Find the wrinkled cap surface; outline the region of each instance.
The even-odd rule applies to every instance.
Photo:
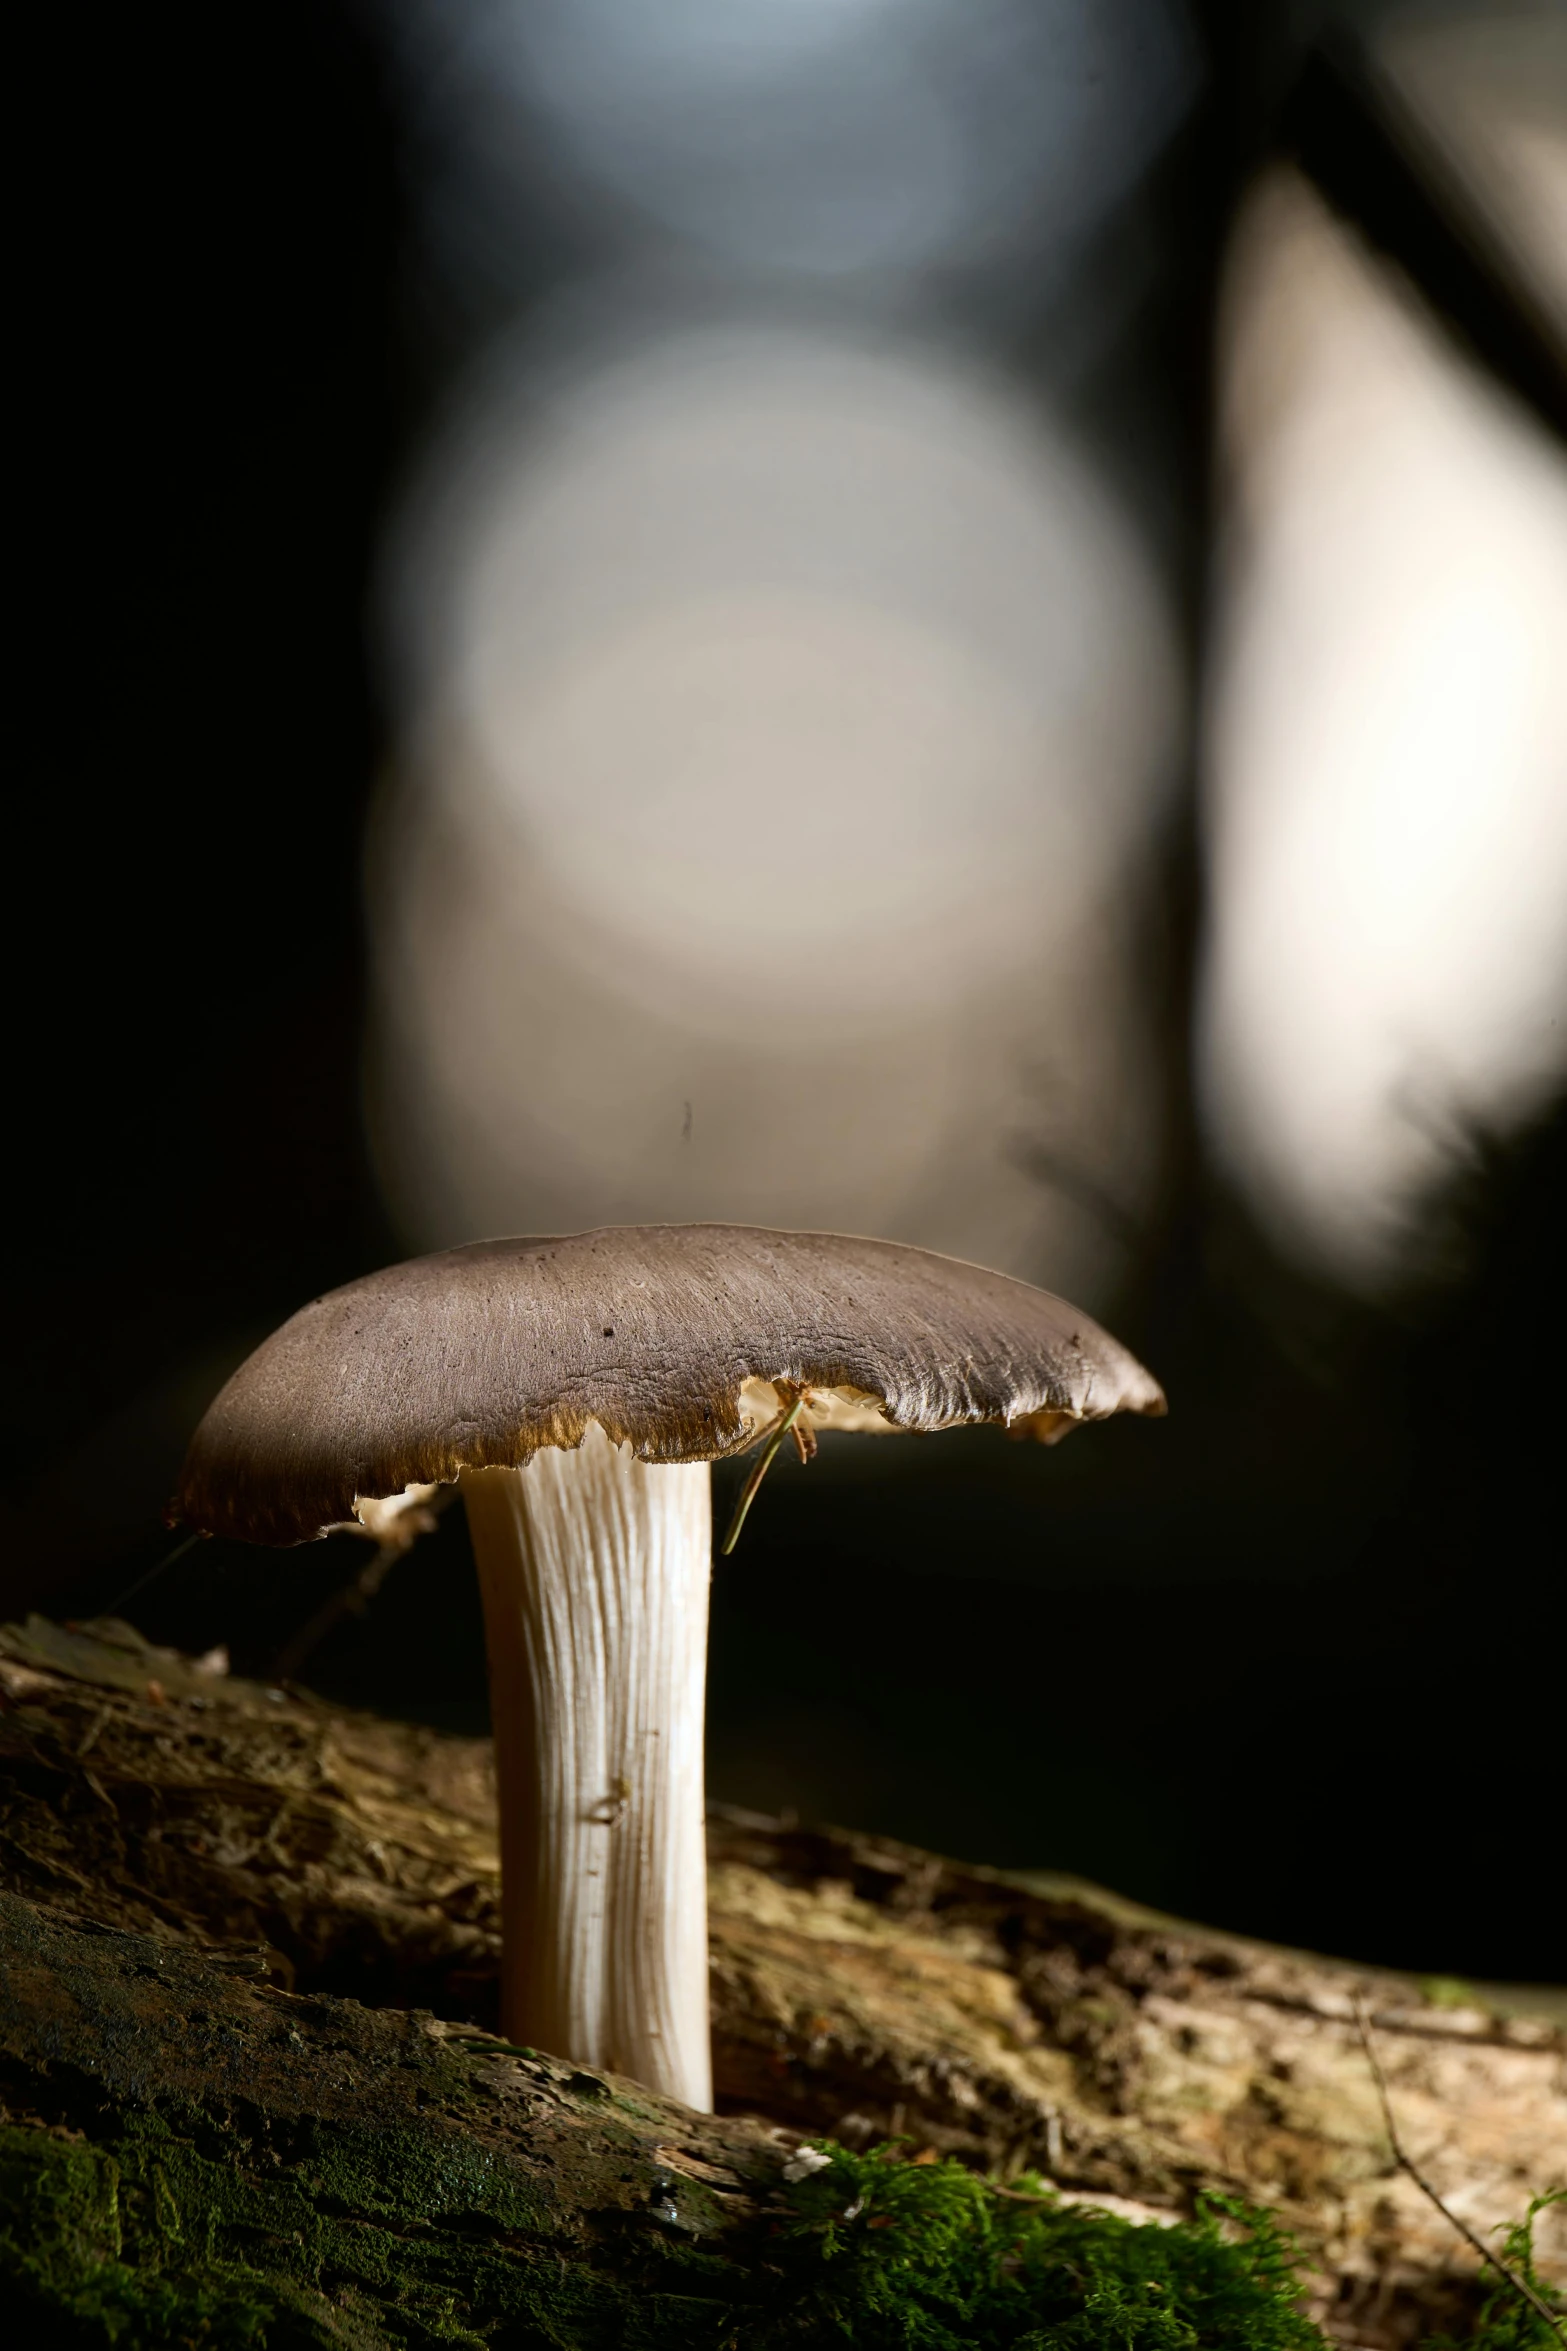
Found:
[[[591,1422],[650,1462],[705,1461],[744,1449],[782,1402],[806,1391],[804,1416],[815,1424],[929,1431],[988,1421],[1051,1440],[1081,1421],[1165,1409],[1161,1389],[1133,1356],[1076,1307],[1027,1283],[913,1247],[854,1237],[714,1225],[609,1228],[577,1235],[484,1242],[395,1265],[311,1302],[251,1354],[211,1405],[191,1442],[173,1512],[195,1528],[247,1541],[291,1545],[351,1520],[356,1502],[456,1478],[464,1469],[520,1465],[543,1446],[576,1447]]]

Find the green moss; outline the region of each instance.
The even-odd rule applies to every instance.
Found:
[[[1452,2009],[1469,2007],[1476,2004],[1477,1996],[1473,1988],[1466,1980],[1451,1976],[1433,1975],[1421,1979],[1420,1991],[1427,2002],[1440,2008]]]
[[[1475,2331],[1468,2339],[1466,2351],[1556,2351],[1567,2333],[1567,2323],[1553,2329],[1517,2292],[1501,2273],[1496,2271]],[[1514,2275],[1523,2277],[1543,2303],[1563,2321],[1567,2321],[1567,2299],[1537,2276],[1533,2258],[1533,2225],[1540,2210],[1567,2199],[1567,2188],[1534,2199],[1524,2220],[1507,2231],[1502,2254]],[[1433,2338],[1424,2351],[1459,2351],[1452,2337]]]
[[[437,2152],[428,2136],[318,2126],[286,2154],[207,2150],[165,2118],[128,2117],[109,2147],[21,2127],[0,2130],[0,2311],[30,2351],[409,2351],[766,2351],[838,2341],[873,2351],[1324,2351],[1324,2338],[1303,2315],[1295,2249],[1267,2214],[1229,2200],[1207,2199],[1195,2221],[1161,2229],[1060,2202],[1037,2180],[1006,2196],[956,2163],[910,2164],[898,2146],[856,2155],[824,2143],[822,2168],[786,2191],[760,2221],[725,2222],[716,2209],[700,2241],[644,2212],[605,2205],[562,2221],[493,2154],[452,2134]],[[1490,2351],[1549,2351],[1550,2333],[1500,2290],[1474,2343]],[[1520,2267],[1529,2263],[1528,2223],[1510,2246]]]
[[[193,2134],[219,2143],[210,2154],[161,2117],[126,2117],[107,2148],[35,2129],[0,2128],[0,2316],[20,2321],[15,2339],[32,2350],[93,2351],[231,2351],[423,2351],[438,2345],[481,2351],[592,2347],[661,2351],[719,2343],[750,2294],[747,2269],[641,2212],[605,2208],[561,2222],[541,2199],[519,2188],[517,2166],[461,2135],[315,2126],[285,2156],[222,2143],[210,2116],[192,2120]],[[603,2157],[619,2177],[624,2157],[607,2147]]]
[[[1230,2200],[1206,2199],[1195,2221],[1173,2227],[1139,2226],[1087,2207],[1063,2205],[1040,2181],[1024,2180],[1005,2198],[954,2162],[915,2167],[887,2146],[860,2157],[831,2148],[829,2165],[796,2191],[796,2230],[812,2236],[821,2271],[807,2291],[816,2320],[868,2351],[1165,2351],[1322,2351],[1324,2337],[1299,2311],[1301,2291],[1293,2247],[1267,2214]]]
[[[386,2341],[478,2343],[479,2338],[448,2327],[390,2337],[320,2291],[319,2281],[333,2254],[332,2231],[299,2188],[257,2181],[198,2154],[167,2132],[144,2122],[128,2131],[112,2152],[14,2126],[0,2131],[0,2307],[32,2320],[28,2343],[122,2347],[125,2351],[182,2351],[185,2345],[252,2351],[378,2350]],[[362,2231],[348,2271],[386,2269],[374,2259],[374,2233]]]

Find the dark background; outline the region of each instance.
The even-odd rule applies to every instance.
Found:
[[[307,1296],[402,1252],[376,1199],[361,1128],[359,824],[383,743],[365,618],[385,502],[476,320],[444,309],[418,264],[407,152],[372,22],[339,5],[270,5],[70,18],[30,77],[45,159],[30,187],[21,469],[38,515],[18,561],[31,640],[20,678],[38,744],[11,797],[5,1533],[0,1606],[82,1616],[117,1605],[148,1633],[259,1670],[362,1559],[350,1541],[274,1556],[209,1543],[123,1599],[171,1543],[158,1518],[189,1426],[244,1348]],[[1441,1261],[1405,1299],[1371,1310],[1315,1288],[1276,1259],[1204,1167],[1185,1097],[1188,977],[1201,911],[1188,819],[1167,843],[1166,923],[1147,948],[1168,1031],[1170,1182],[1111,1323],[1166,1379],[1170,1422],[1107,1427],[1048,1454],[978,1433],[900,1449],[896,1471],[833,1444],[809,1474],[781,1463],[714,1593],[710,1782],[720,1797],[832,1815],[986,1861],[1079,1871],[1163,1907],[1290,1941],[1433,1970],[1552,1981],[1564,1972],[1551,1844],[1562,1818],[1563,1117],[1501,1150],[1479,1135],[1456,1171]],[[1160,243],[1153,289],[1080,386],[1081,403],[1158,488],[1198,654],[1205,568],[1211,303],[1226,220],[1260,157],[1313,135],[1329,177],[1335,131],[1298,111],[1316,23],[1250,0],[1201,10],[1209,84],[1147,197]],[[483,1724],[483,1653],[459,1513],[311,1661],[310,1679],[333,1694],[463,1727]],[[1437,247],[1424,290],[1466,318]],[[541,229],[539,284],[561,261]]]

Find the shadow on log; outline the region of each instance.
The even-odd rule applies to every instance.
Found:
[[[1130,2218],[1187,2215],[1205,2189],[1271,2205],[1300,2239],[1316,2270],[1315,2315],[1334,2341],[1392,2350],[1440,2326],[1462,2334],[1478,2301],[1474,2258],[1394,2165],[1354,2017],[1357,1996],[1369,2007],[1403,2135],[1446,2198],[1482,2236],[1567,2175],[1567,2044],[1559,1996],[1415,1984],[1163,1919],[1087,1886],[961,1867],[883,1840],[718,1812],[709,1825],[717,2119],[493,2041],[498,1893],[488,1744],[334,1711],[304,1693],[234,1682],[107,1623],[71,1632],[36,1620],[0,1633],[0,1849],[4,2145],[12,2236],[91,2269],[128,2307],[174,2270],[213,2304],[202,2342],[382,2344],[478,2340],[451,2313],[481,2311],[494,2343],[735,2341],[735,2313],[771,2309],[784,2289],[773,2243],[784,2164],[799,2136],[831,2135],[852,2148],[898,2135],[1006,2179],[1027,2168]],[[1541,2221],[1540,2274],[1567,2275],[1561,2206]],[[110,2312],[83,2341],[113,2340]]]

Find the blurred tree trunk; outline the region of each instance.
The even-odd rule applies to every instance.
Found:
[[[717,1811],[709,1824],[717,2118],[695,2117],[633,2089],[494,2042],[498,1893],[489,1744],[332,1710],[306,1694],[238,1683],[108,1624],[71,1632],[37,1620],[0,1632],[0,1959],[0,2080],[13,2208],[70,2214],[117,2280],[114,2247],[139,2230],[178,2232],[221,2186],[222,2230],[301,2247],[296,2339],[376,2344],[377,2291],[443,2308],[489,2264],[495,2312],[570,2333],[599,2293],[708,2298],[697,2255],[736,2278],[763,2274],[769,2206],[795,2134],[830,2134],[854,2146],[896,2134],[1001,2174],[1038,2168],[1068,2191],[1150,2218],[1188,2211],[1204,2187],[1240,2194],[1279,2210],[1318,2264],[1320,2321],[1342,2343],[1400,2346],[1474,2308],[1474,2258],[1393,2164],[1353,2014],[1357,1994],[1370,2008],[1406,2145],[1473,2228],[1518,2218],[1531,2192],[1567,2178],[1566,2033],[1548,2005],[1332,1964],[1157,1917],[1092,1887],[966,1868],[878,1839]],[[1543,2273],[1567,2274],[1561,2230],[1541,2244]],[[338,2280],[329,2311],[313,2278]]]

